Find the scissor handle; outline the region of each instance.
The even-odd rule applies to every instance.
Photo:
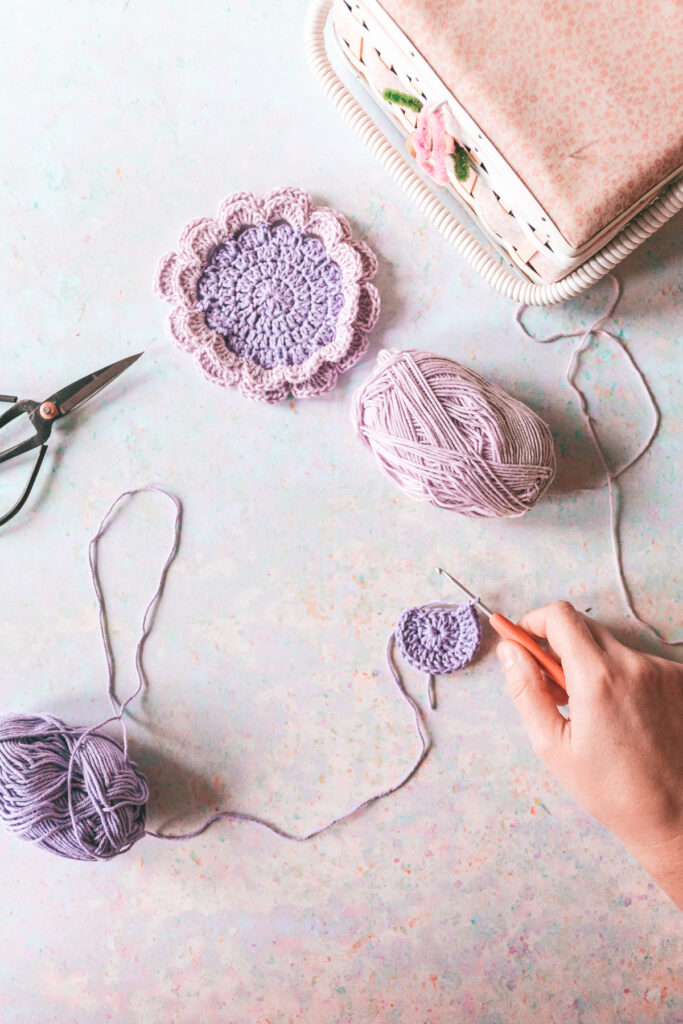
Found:
[[[52,422],[43,418],[40,414],[41,404],[30,400],[24,400],[16,402],[8,409],[0,415],[0,429],[23,414],[27,415],[35,431],[34,436],[27,439],[5,450],[0,452],[0,463],[23,454],[45,443],[51,432]]]
[[[45,445],[43,440],[40,436],[36,435],[35,436],[15,445],[12,447],[0,453],[0,463],[6,462],[10,459],[21,455],[39,446]]]
[[[14,404],[0,415],[0,429],[21,415],[26,414],[34,428],[35,435],[15,445],[0,453],[0,463],[6,462],[35,448],[40,448],[27,482],[19,498],[6,514],[0,517],[0,527],[8,522],[22,509],[32,490],[39,472],[47,450],[46,439],[49,435],[51,427],[50,422],[36,424],[36,416],[40,407],[39,403],[29,400],[18,401],[7,396],[0,396],[0,400],[12,400]]]
[[[48,448],[47,444],[42,444],[39,451],[29,478],[19,499],[6,514],[0,517],[0,527],[9,521],[22,509],[32,490]]]
[[[490,617],[490,624],[503,639],[511,640],[523,647],[530,653],[552,680],[558,684],[563,690],[567,690],[565,677],[562,667],[553,657],[538,644],[534,638],[521,627],[513,623],[504,616],[498,613],[493,613]]]

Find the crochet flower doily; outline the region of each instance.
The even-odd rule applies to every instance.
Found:
[[[159,295],[175,305],[168,320],[171,337],[180,348],[193,353],[199,369],[207,379],[223,386],[237,386],[248,397],[276,403],[290,395],[306,398],[326,392],[335,385],[339,373],[349,369],[367,349],[368,335],[379,315],[379,296],[371,281],[377,271],[377,260],[366,243],[352,239],[347,218],[331,209],[314,206],[309,195],[296,187],[272,190],[261,199],[245,191],[225,198],[216,217],[192,221],[182,230],[177,251],[166,254],[159,263],[155,284]]]

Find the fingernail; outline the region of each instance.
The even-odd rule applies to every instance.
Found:
[[[498,645],[496,652],[503,669],[507,670],[515,666],[518,662],[518,651],[515,643],[504,641]]]

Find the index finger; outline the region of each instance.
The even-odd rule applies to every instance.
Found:
[[[533,610],[524,615],[519,623],[522,627],[536,636],[546,639],[561,661],[566,673],[578,672],[583,677],[591,678],[605,671],[605,653],[582,616],[569,602],[559,601],[547,606]]]

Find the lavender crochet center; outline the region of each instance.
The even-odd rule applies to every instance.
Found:
[[[198,283],[198,309],[204,310],[207,325],[223,337],[226,345],[231,351],[267,369],[280,365],[299,365],[317,349],[329,344],[334,340],[338,315],[344,303],[341,269],[327,254],[321,242],[282,221],[274,225],[263,224],[246,229],[216,247]]]
[[[455,607],[433,606],[412,607],[403,612],[396,627],[396,639],[400,652],[413,667],[431,675],[446,675],[465,667],[477,653],[481,640],[481,626],[474,606],[468,602]]]

